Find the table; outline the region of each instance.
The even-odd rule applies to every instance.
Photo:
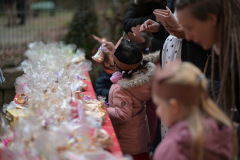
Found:
[[[118,141],[114,130],[112,124],[112,123],[108,114],[107,115],[106,120],[102,127],[104,129],[108,132],[111,137],[113,141],[113,149],[112,153],[117,156],[122,156],[122,152]],[[84,95],[88,95],[91,96],[91,97],[96,99],[96,96],[93,88],[92,83],[89,77],[89,76],[88,72],[86,75],[87,77],[84,81],[86,84],[87,82],[88,87],[87,91],[84,92]]]
[[[112,124],[112,123],[108,114],[107,114],[105,123],[103,124],[102,128],[106,130],[109,134],[111,137],[113,141],[113,149],[111,153],[116,156],[118,157],[122,157],[123,155],[117,138],[113,127]],[[83,80],[86,84],[87,82],[88,87],[87,91],[83,91],[84,95],[88,95],[95,99],[96,99],[96,97],[93,87],[92,83],[90,79],[89,73],[86,73],[86,78],[87,79]],[[15,100],[16,97],[17,99],[17,94],[14,99],[15,103],[18,103]]]

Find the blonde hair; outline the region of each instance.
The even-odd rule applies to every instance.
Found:
[[[206,78],[202,76],[202,72],[196,67],[192,64],[188,62],[185,62],[179,65],[173,67],[174,75],[163,82],[170,84],[177,84],[196,87],[200,87],[200,104],[188,105],[184,105],[186,112],[186,118],[188,125],[192,141],[191,146],[191,160],[202,160],[204,153],[204,135],[207,129],[204,124],[203,117],[211,117],[219,123],[229,127],[233,128],[231,121],[218,107],[209,97],[205,97],[208,89],[208,82]],[[236,143],[236,139],[234,139],[235,135],[233,135],[233,142]],[[236,148],[234,143],[233,147]],[[234,155],[235,157],[235,152]]]

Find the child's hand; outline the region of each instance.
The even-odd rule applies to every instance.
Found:
[[[114,50],[114,44],[111,42],[109,42],[105,39],[107,38],[101,38],[94,35],[92,35],[94,39],[98,41],[99,43],[104,44],[105,47],[111,52],[115,51]]]
[[[140,32],[145,32],[143,31],[148,32],[159,32],[160,28],[160,24],[152,20],[149,19],[143,23],[140,28]]]
[[[114,50],[114,44],[111,42],[106,41],[105,46],[110,52],[113,52]]]

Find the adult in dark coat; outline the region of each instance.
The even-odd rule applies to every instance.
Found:
[[[150,19],[155,21],[156,20],[154,15],[153,12],[156,9],[161,9],[165,8],[166,4],[166,0],[131,0],[130,3],[130,7],[129,7],[127,12],[123,21],[123,28],[126,33],[131,32],[131,28],[141,24],[145,22],[146,20]],[[163,47],[159,46],[159,42],[161,45],[161,39],[157,38],[151,38],[151,49],[152,51],[159,50]]]

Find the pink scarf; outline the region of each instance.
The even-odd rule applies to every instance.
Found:
[[[119,79],[120,80],[123,76],[123,74],[121,72],[117,71],[118,72],[114,72],[111,77],[110,79],[112,83],[117,83]]]

